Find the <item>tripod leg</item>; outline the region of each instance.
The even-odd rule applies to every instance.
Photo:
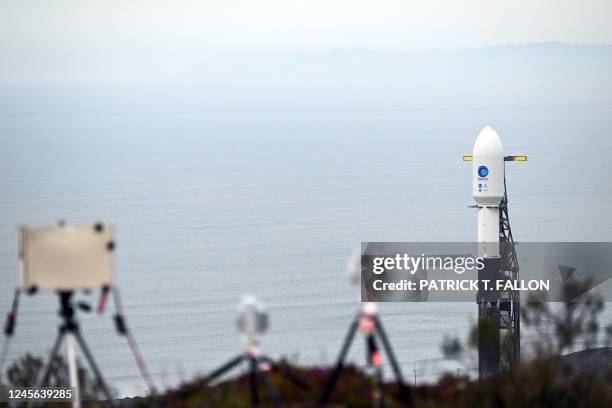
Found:
[[[380,366],[376,368],[376,373],[375,373],[378,390],[379,396],[379,407],[381,408],[385,408],[385,402],[384,383],[383,379],[382,370]]]
[[[257,382],[257,359],[253,356],[249,357],[250,367],[249,378],[251,398],[252,406],[257,407],[259,404],[259,396]]]
[[[110,405],[114,406],[112,396],[109,389],[106,384],[100,371],[87,345],[78,330],[75,330],[71,332],[79,344],[83,353],[91,368],[102,390]]]
[[[35,388],[40,388],[46,386],[48,381],[53,363],[61,345],[64,335],[64,331],[60,329],[50,352],[47,360],[36,381]],[[40,403],[27,402],[26,407],[28,408],[34,406],[38,406]]]
[[[339,355],[335,366],[328,381],[325,386],[323,394],[319,401],[320,405],[326,405],[328,402],[334,389],[339,376],[343,368],[344,361],[349,349],[359,324],[359,319],[357,318],[353,320],[344,342],[343,346]]]
[[[378,316],[375,316],[376,332],[381,339],[386,353],[391,363],[393,371],[399,386],[400,390],[400,396],[404,403],[412,406],[412,397],[409,389],[404,382],[400,367],[396,359],[390,343],[387,337],[386,333]]]
[[[273,400],[277,403],[282,402],[282,398],[277,388],[274,384],[269,374],[269,370],[262,372],[262,376],[271,395]],[[265,358],[260,357],[257,361],[258,364],[262,362],[269,364]],[[271,370],[274,364],[270,364],[270,365]]]
[[[276,371],[289,381],[295,385],[305,390],[309,390],[310,388],[308,384],[304,380],[287,368],[280,366],[268,357],[263,355],[259,360],[267,363],[271,366],[274,371]]]
[[[384,385],[381,365],[382,361],[381,357],[374,333],[370,333],[366,338],[366,342],[367,362],[368,366],[374,368],[374,379],[376,386],[375,400],[378,401],[378,406],[381,408],[385,408]]]
[[[47,361],[43,370],[42,370],[36,383],[36,388],[42,387],[46,386],[49,378],[52,366],[61,344],[65,333],[61,329],[57,336],[54,344],[49,355],[48,361]]]
[[[80,390],[78,376],[78,372],[74,339],[73,333],[67,331],[66,338],[66,355],[68,364],[69,378],[70,387],[74,389],[74,394],[72,397],[72,408],[81,408],[81,400],[79,390]]]
[[[245,359],[245,355],[241,354],[214,371],[200,381],[200,386],[207,386],[211,382],[215,380],[215,379],[239,364]]]
[[[4,367],[5,363],[6,363],[12,337],[8,336],[6,336],[3,344],[2,351],[0,351],[0,381],[4,371]]]

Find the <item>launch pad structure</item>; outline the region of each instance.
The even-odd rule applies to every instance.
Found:
[[[520,359],[520,292],[511,290],[507,291],[501,293],[499,306],[500,308],[499,323],[499,329],[505,331],[505,335],[501,344],[501,353],[499,366],[502,370],[511,368],[513,364],[518,363]],[[519,265],[508,213],[508,208],[507,187],[504,179],[505,194],[500,203],[500,221],[499,225],[500,231],[500,273],[503,279],[511,280],[515,282],[519,280]]]
[[[508,197],[505,173],[505,162],[512,161],[523,162],[527,160],[527,156],[504,156],[502,143],[496,132],[491,127],[485,127],[478,136],[474,145],[473,156],[463,156],[463,161],[472,161],[473,194],[478,212],[478,256],[483,258],[484,267],[479,273],[479,280],[506,281],[519,281],[519,265],[508,213]],[[477,296],[478,314],[478,344],[479,378],[486,378],[500,371],[509,369],[520,362],[520,296],[518,291],[511,290],[487,291],[480,289]]]

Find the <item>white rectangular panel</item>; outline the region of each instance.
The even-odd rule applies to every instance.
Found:
[[[32,228],[26,227],[19,227],[19,256],[21,264],[21,288],[25,290],[35,289],[40,290],[67,290],[94,289],[112,285],[113,279],[114,227],[107,225],[97,224],[84,226],[57,226]]]

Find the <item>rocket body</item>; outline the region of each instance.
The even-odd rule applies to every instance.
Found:
[[[478,221],[477,252],[479,257],[483,258],[484,267],[478,272],[478,277],[481,282],[486,280],[495,282],[500,276],[501,259],[500,254],[500,204],[505,194],[503,145],[497,133],[491,127],[485,127],[479,134],[476,139],[473,150],[472,187],[478,213]],[[480,378],[485,378],[495,374],[499,370],[501,359],[500,336],[500,310],[499,305],[500,295],[499,291],[488,291],[484,288],[480,288],[477,297],[479,322],[478,327],[479,333],[486,331],[485,327],[492,324],[495,329],[490,336],[479,336],[478,345],[479,374]]]
[[[491,127],[485,127],[478,135],[474,144],[472,159],[472,188],[478,214],[477,255],[483,258],[483,266],[478,272],[479,282],[496,282],[518,279],[518,266],[514,244],[507,216],[507,206],[505,180],[505,161],[525,161],[527,156],[504,156],[503,146],[497,133]],[[479,378],[485,378],[495,374],[502,368],[508,368],[520,360],[520,308],[518,294],[507,290],[487,290],[486,285],[480,285],[476,300],[478,307],[478,327],[479,333],[478,346]],[[500,255],[500,240],[503,241],[503,250]],[[511,348],[501,346],[511,341]],[[502,340],[501,332],[505,333]]]
[[[472,189],[478,212],[478,255],[484,258],[490,258],[499,257],[499,205],[505,193],[504,172],[504,157],[503,146],[497,133],[491,127],[485,127],[479,134],[476,139],[473,150]]]

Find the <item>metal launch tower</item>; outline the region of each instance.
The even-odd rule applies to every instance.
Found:
[[[501,348],[501,357],[499,366],[502,370],[511,368],[514,363],[520,361],[520,293],[516,291],[506,291],[501,293],[500,302],[500,314],[499,318],[500,330],[505,331]],[[500,231],[500,273],[503,279],[518,281],[519,277],[519,266],[513,238],[508,213],[508,208],[507,187],[504,179],[504,196],[500,204],[500,221],[499,225]]]
[[[496,132],[491,127],[485,127],[479,134],[475,142],[472,156],[463,156],[464,161],[473,161],[473,194],[478,212],[478,256],[483,258],[484,268],[479,271],[478,280],[491,282],[511,280],[518,281],[519,275],[519,267],[508,214],[508,199],[505,176],[505,161],[527,161],[527,156],[504,156],[502,143]],[[520,360],[520,301],[518,292],[512,291],[485,289],[482,282],[477,296],[478,312],[478,334],[479,376],[483,378],[511,367]]]

